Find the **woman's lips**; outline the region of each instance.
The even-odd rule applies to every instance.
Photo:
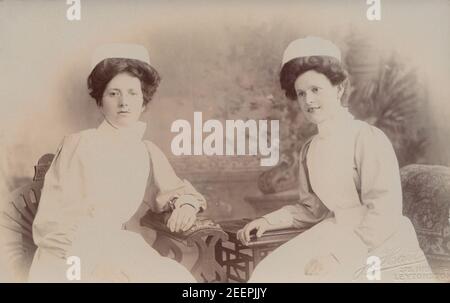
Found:
[[[316,107],[309,107],[307,110],[308,113],[311,113],[315,111],[316,110],[320,109],[322,107],[318,106]]]

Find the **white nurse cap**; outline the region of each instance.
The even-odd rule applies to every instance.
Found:
[[[139,60],[146,63],[150,65],[149,55],[147,50],[144,46],[136,44],[111,43],[113,44],[106,44],[101,46],[96,49],[92,57],[91,64],[91,68],[94,69],[96,65],[105,59],[110,58],[119,58],[134,59]]]
[[[341,53],[338,47],[330,41],[317,37],[309,36],[308,37],[295,40],[291,42],[285,50],[283,56],[282,62],[282,66],[294,58],[314,56],[326,56],[333,57],[341,61]]]

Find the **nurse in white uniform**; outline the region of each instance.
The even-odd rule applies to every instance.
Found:
[[[354,119],[341,102],[348,80],[348,75],[342,64],[340,51],[332,42],[316,37],[307,37],[291,42],[284,53],[280,75],[280,83],[288,98],[299,102],[302,112],[309,121],[317,125],[318,133],[305,142],[300,152],[299,171],[299,187],[300,199],[297,204],[286,206],[249,223],[237,234],[243,243],[250,241],[250,232],[256,231],[258,237],[268,230],[290,227],[308,228],[308,230],[276,249],[257,265],[249,282],[336,282],[365,281],[400,282],[429,280],[431,272],[417,239],[414,228],[409,219],[402,215],[402,193],[398,162],[391,143],[381,130],[365,122]]]
[[[74,278],[73,259],[67,259],[75,255],[81,261],[80,282],[195,282],[194,278],[184,266],[168,258],[161,257],[139,234],[122,229],[143,202],[157,212],[173,209],[168,225],[172,231],[188,230],[193,224],[197,213],[206,208],[206,201],[188,182],[177,177],[165,156],[155,144],[142,138],[147,124],[138,121],[159,85],[160,78],[157,72],[150,64],[147,50],[140,45],[126,44],[112,44],[99,47],[93,57],[93,69],[88,79],[90,94],[95,100],[105,119],[98,128],[85,130],[65,137],[57,152],[45,179],[38,210],[33,226],[33,238],[38,247],[30,270],[29,282],[69,282]]]

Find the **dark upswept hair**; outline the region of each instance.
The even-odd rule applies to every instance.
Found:
[[[102,106],[102,99],[104,91],[108,83],[118,74],[125,73],[135,77],[140,80],[144,100],[143,104],[146,105],[150,102],[159,85],[161,79],[157,71],[153,67],[146,63],[139,60],[126,58],[107,58],[97,64],[88,77],[87,82],[90,96],[94,98],[98,106]]]
[[[348,90],[349,83],[348,78],[348,73],[340,61],[334,57],[324,56],[311,56],[307,57],[301,57],[293,59],[284,64],[280,72],[280,83],[281,87],[285,92],[286,97],[292,100],[296,100],[297,96],[294,85],[297,78],[302,74],[310,70],[313,70],[326,76],[334,87],[335,86],[344,83],[344,94],[341,101],[344,105],[347,105],[346,101],[347,97],[345,94]]]

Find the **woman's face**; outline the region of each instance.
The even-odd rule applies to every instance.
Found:
[[[340,98],[342,97],[343,89],[342,85],[338,85],[334,86],[324,74],[316,72],[315,70],[309,70],[298,77],[294,84],[297,96],[297,99],[306,118],[312,123],[319,124],[331,118],[342,109]]]
[[[102,99],[102,105],[100,109],[107,121],[117,128],[127,127],[137,122],[141,114],[145,108],[143,104],[144,100],[140,80],[136,77],[130,75],[126,73],[120,73],[110,80],[104,91]]]

